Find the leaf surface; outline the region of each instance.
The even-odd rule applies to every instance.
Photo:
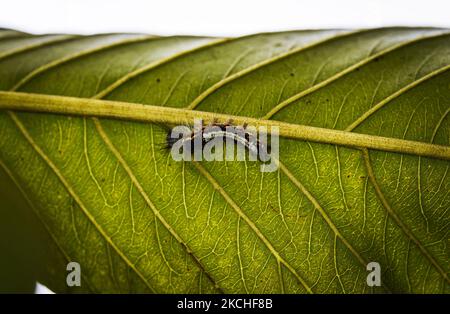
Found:
[[[48,246],[55,258],[50,271],[39,279],[57,291],[65,291],[55,273],[66,272],[62,260],[80,262],[83,276],[82,291],[105,292],[208,293],[344,293],[395,292],[435,293],[448,291],[449,253],[448,236],[450,196],[449,161],[436,158],[282,138],[280,142],[280,168],[274,173],[260,173],[259,162],[175,162],[164,147],[167,129],[164,125],[110,119],[12,111],[2,111],[0,115],[0,164],[28,205],[48,234]],[[103,99],[129,103],[181,108],[256,118],[446,146],[450,140],[450,33],[443,29],[388,28],[356,31],[302,31],[260,34],[230,39],[190,37],[161,37],[127,34],[109,34],[90,36],[2,36],[0,30],[0,89],[4,91]],[[373,261],[381,265],[383,287],[368,287],[366,264]],[[2,205],[2,210],[11,210],[10,206]]]

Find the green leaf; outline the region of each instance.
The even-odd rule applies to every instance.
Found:
[[[426,28],[388,28],[356,31],[324,30],[258,34],[239,38],[163,37],[127,34],[107,34],[91,36],[34,36],[26,34],[2,35],[10,30],[0,30],[0,159],[2,184],[22,198],[20,205],[6,199],[7,189],[2,189],[1,215],[21,207],[41,230],[35,241],[47,248],[48,268],[33,277],[56,291],[190,293],[356,293],[387,292],[448,293],[450,200],[449,162],[450,158],[450,30]],[[164,144],[168,126],[188,121],[195,116],[223,121],[232,115],[235,124],[251,123],[281,126],[279,171],[262,174],[259,162],[174,162]],[[66,262],[75,261],[81,264],[82,286],[77,289],[65,287]],[[369,287],[366,282],[368,262],[380,263],[382,287]],[[20,243],[17,231],[10,236],[12,241]]]

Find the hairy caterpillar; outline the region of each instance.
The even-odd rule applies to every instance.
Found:
[[[213,123],[204,127],[202,120],[201,123],[192,129],[187,129],[187,127],[180,127],[185,129],[175,131],[175,127],[169,131],[166,138],[166,146],[171,149],[175,147],[177,149],[182,148],[188,150],[195,155],[199,150],[203,150],[207,144],[216,139],[227,139],[235,144],[240,145],[246,149],[253,158],[253,160],[266,161],[270,160],[270,147],[266,142],[261,140],[257,135],[256,128],[248,128],[248,125],[238,126],[232,125],[230,121],[226,123]]]

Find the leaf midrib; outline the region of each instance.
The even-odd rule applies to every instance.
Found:
[[[264,120],[255,118],[189,110],[176,108],[146,105],[126,102],[50,95],[15,92],[0,92],[0,109],[9,110],[85,116],[92,116],[140,122],[150,122],[168,124],[192,124],[193,118],[202,118],[206,124],[213,121],[225,123],[231,119],[237,124],[242,125],[247,123],[256,127],[267,126],[270,134],[270,127],[279,127],[279,136],[293,139],[360,148],[364,147],[377,150],[450,160],[450,146],[433,144],[417,141],[372,135],[325,128],[321,128],[289,123],[273,120]]]

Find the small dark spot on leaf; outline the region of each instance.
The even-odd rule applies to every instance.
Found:
[[[160,78],[157,78],[156,81],[158,83],[160,83],[161,79],[160,81]]]
[[[277,211],[272,205],[273,204],[269,204],[269,206],[274,212],[278,212]]]
[[[291,78],[292,77],[295,75],[292,71],[290,74]]]
[[[358,178],[362,179],[365,179],[365,176],[361,176]]]

